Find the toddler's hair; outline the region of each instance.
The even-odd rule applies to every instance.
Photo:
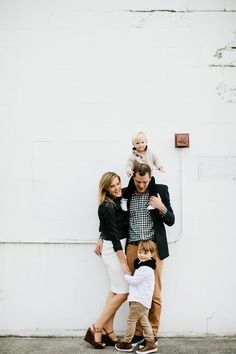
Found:
[[[145,253],[149,251],[150,251],[151,254],[154,254],[156,250],[156,246],[154,242],[150,240],[143,240],[142,242],[141,240],[138,246],[138,251],[145,252]]]
[[[143,138],[146,142],[147,140],[147,138],[144,132],[142,131],[139,132],[135,135],[132,137],[132,143],[133,145],[135,141]]]

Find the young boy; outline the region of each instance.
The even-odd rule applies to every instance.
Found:
[[[156,267],[156,262],[154,258],[152,258],[155,252],[155,246],[154,242],[150,240],[140,241],[138,248],[137,258],[134,263],[135,271],[133,276],[124,274],[125,278],[129,284],[129,294],[128,298],[129,304],[129,313],[127,321],[126,334],[122,341],[117,343],[114,347],[119,351],[130,352],[134,349],[131,342],[134,335],[137,321],[139,321],[143,327],[144,336],[147,342],[145,346],[141,349],[136,351],[137,354],[141,354],[157,352],[157,344],[156,346],[152,328],[148,318],[149,308],[150,310],[153,295],[155,279],[154,274],[154,270]]]

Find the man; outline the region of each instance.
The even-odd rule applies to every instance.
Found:
[[[132,272],[134,272],[134,261],[137,257],[137,253],[138,245],[141,240],[152,240],[156,243],[157,251],[155,257],[156,261],[155,278],[155,286],[151,308],[149,312],[149,320],[151,324],[154,336],[157,344],[157,336],[160,323],[161,305],[161,277],[164,259],[169,256],[168,245],[166,235],[165,225],[172,226],[175,220],[174,214],[171,206],[168,189],[167,185],[154,184],[151,174],[151,169],[148,164],[137,163],[134,167],[132,181],[129,185],[129,189],[125,188],[123,192],[126,196],[127,200],[128,219],[129,233],[126,251],[127,261]],[[137,323],[135,335],[132,341],[133,348],[144,342],[142,327]],[[102,249],[102,243],[100,239],[97,245],[95,252],[99,255]],[[155,192],[156,196],[149,196],[149,191],[150,186]],[[153,209],[146,209],[150,203]]]
[[[128,196],[127,206],[128,212],[129,234],[126,251],[127,261],[132,273],[134,270],[134,261],[137,256],[137,250],[139,241],[144,240],[153,240],[156,244],[157,248],[157,252],[155,257],[156,261],[155,278],[155,286],[151,308],[149,312],[149,318],[156,341],[157,343],[157,336],[160,323],[161,305],[161,277],[164,259],[169,256],[168,245],[166,236],[166,232],[164,224],[171,226],[174,224],[175,218],[170,202],[168,188],[166,185],[154,184],[149,165],[139,163],[135,165],[133,173],[133,184],[131,184],[130,190],[124,189],[124,193]],[[134,347],[144,341],[142,334],[143,331],[140,325],[137,325],[135,335],[132,341]],[[155,192],[156,196],[149,196],[149,192],[150,184]],[[147,210],[149,203],[155,209]]]

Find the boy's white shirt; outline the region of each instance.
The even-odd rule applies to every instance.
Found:
[[[140,266],[139,268],[135,270],[134,275],[132,276],[125,274],[124,276],[126,280],[129,284],[129,290],[128,301],[134,301],[138,302],[142,304],[149,309],[151,308],[152,299],[154,290],[155,278],[154,271],[151,267],[147,266]]]

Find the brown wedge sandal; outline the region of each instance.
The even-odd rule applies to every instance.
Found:
[[[95,325],[93,325],[91,329],[91,327],[89,327],[84,338],[84,340],[90,344],[95,348],[97,349],[101,349],[105,348],[106,344],[102,342],[97,342],[95,339],[95,333],[101,333],[103,332],[95,328]]]
[[[118,340],[115,341],[108,335],[115,332],[112,332],[114,331],[108,332],[104,329],[102,330],[106,333],[104,334],[102,334],[102,340],[106,345],[107,346],[116,346],[114,345],[120,341]]]

